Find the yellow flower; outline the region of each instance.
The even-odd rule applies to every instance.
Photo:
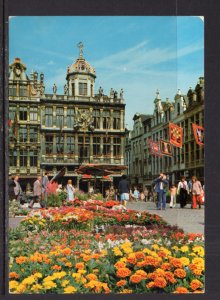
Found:
[[[36,277],[35,279],[34,275],[30,275],[32,276],[29,276],[22,281],[22,283],[26,285],[30,285],[34,283],[36,281]]]
[[[125,262],[127,262],[127,258],[125,257],[123,257],[118,260],[121,262],[127,263]]]
[[[80,274],[85,274],[87,271],[83,269],[80,269],[76,272]]]
[[[200,257],[204,257],[204,248],[201,246],[194,246],[192,250],[193,250],[193,252],[198,254]]]
[[[44,282],[51,281],[55,279],[54,276],[50,276],[50,275],[46,277],[43,279]]]
[[[113,250],[115,256],[123,256],[123,255],[122,251],[117,247],[114,247]]]
[[[178,251],[180,249],[176,246],[173,246],[171,249],[175,250],[173,251]]]
[[[66,287],[69,283],[69,280],[63,280],[61,284],[62,287]]]
[[[17,281],[13,280],[11,280],[10,282],[9,280],[9,285],[10,291],[12,289],[16,289],[18,287],[19,283]]]
[[[36,278],[42,278],[42,274],[39,272],[35,273],[32,275]]]
[[[44,285],[45,289],[49,289],[47,290],[57,287],[56,283],[55,283],[52,281],[45,281],[47,282],[43,282],[43,287]]]
[[[25,292],[26,288],[26,285],[22,283],[20,284],[19,285],[16,290],[16,294],[17,293],[21,294]]]
[[[29,220],[29,223],[33,224],[33,221],[31,220]]]
[[[185,257],[181,257],[180,259],[182,263],[184,266],[188,266],[190,262],[189,258]]]
[[[187,246],[182,246],[180,249],[181,252],[185,252],[184,253],[189,251],[189,247]]]
[[[68,287],[64,288],[64,293],[67,294],[75,293],[77,291],[75,287],[71,286],[66,286]]]
[[[71,262],[67,262],[66,261],[65,266],[70,267],[72,267],[72,263]]]
[[[36,293],[37,292],[41,290],[42,289],[43,289],[42,285],[38,284],[36,284],[32,286],[31,290]]]
[[[154,244],[150,247],[154,250],[158,250],[159,248],[160,247],[156,244]]]
[[[53,278],[56,279],[60,279],[66,276],[66,272],[62,271],[61,272],[57,272],[53,273]]]

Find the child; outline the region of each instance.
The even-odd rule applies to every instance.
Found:
[[[170,188],[170,198],[171,196],[170,204],[170,208],[172,208],[176,206],[176,199],[177,189],[173,183]]]
[[[139,198],[139,190],[138,192],[137,187],[134,187],[134,191],[133,195],[135,202],[137,202]]]

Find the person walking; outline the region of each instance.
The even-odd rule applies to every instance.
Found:
[[[130,191],[129,184],[127,180],[127,176],[126,175],[122,175],[122,177],[119,183],[118,188],[120,194],[121,202],[122,200],[125,207],[127,205],[127,201],[129,201],[129,195]]]
[[[143,192],[144,194],[144,201],[147,202],[148,198],[149,191],[148,190],[146,186],[145,187]]]
[[[171,197],[170,204],[170,208],[174,208],[176,205],[176,199],[177,189],[175,185],[173,183],[170,188],[170,199]]]
[[[42,178],[43,177],[39,176],[34,183],[33,188],[33,196],[34,196],[30,203],[28,207],[31,208],[33,208],[34,203],[37,202],[35,203],[40,203],[41,208],[44,208],[45,207],[44,203],[42,199]]]
[[[66,189],[67,191],[67,201],[74,201],[74,197],[75,189],[73,185],[72,186],[72,181],[70,178],[67,183]]]
[[[197,178],[196,176],[192,176],[192,209],[196,209],[197,207],[197,203],[199,204],[199,208],[201,208],[200,196],[203,192],[203,189],[201,183]]]
[[[17,174],[14,179],[15,186],[14,189],[15,199],[20,202],[22,194],[22,190],[19,182],[19,177]]]
[[[44,202],[45,208],[47,205],[47,198],[48,194],[47,189],[49,182],[49,172],[47,171],[46,170],[42,180],[42,199]]]
[[[16,185],[14,181],[14,179],[12,175],[10,174],[9,173],[8,186],[8,194],[9,200],[13,200],[17,198],[16,197],[15,194],[14,189]]]
[[[187,197],[189,193],[189,190],[188,185],[186,179],[186,178],[184,175],[181,179],[181,180],[178,184],[177,191],[177,195],[179,195],[180,207],[180,208],[184,208],[186,206],[187,202]]]
[[[154,180],[155,186],[155,190],[157,194],[157,209],[159,210],[163,209],[164,211],[166,208],[166,194],[167,190],[169,187],[169,183],[167,179],[165,174],[164,173],[160,173],[159,177]]]

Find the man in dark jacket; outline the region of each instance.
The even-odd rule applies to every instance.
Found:
[[[126,175],[122,175],[122,178],[120,182],[119,183],[118,189],[120,194],[121,202],[122,200],[125,207],[127,203],[128,200],[129,202],[129,195],[130,191],[129,184],[127,180],[127,176]]]
[[[169,183],[167,179],[165,174],[161,173],[160,173],[159,177],[154,180],[155,186],[155,190],[157,193],[157,209],[160,210],[162,205],[162,209],[165,210],[166,208],[166,192],[167,192],[169,187]]]
[[[14,181],[14,179],[12,175],[10,174],[9,173],[8,186],[8,192],[9,200],[17,199],[16,198],[14,191],[14,188],[16,185]]]

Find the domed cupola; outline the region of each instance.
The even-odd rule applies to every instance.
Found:
[[[87,62],[83,56],[83,45],[81,41],[77,46],[79,47],[79,58],[71,65],[67,68],[67,74],[66,78],[68,86],[69,95],[71,96],[88,97],[93,97],[94,95],[94,86],[96,75],[95,69]]]

